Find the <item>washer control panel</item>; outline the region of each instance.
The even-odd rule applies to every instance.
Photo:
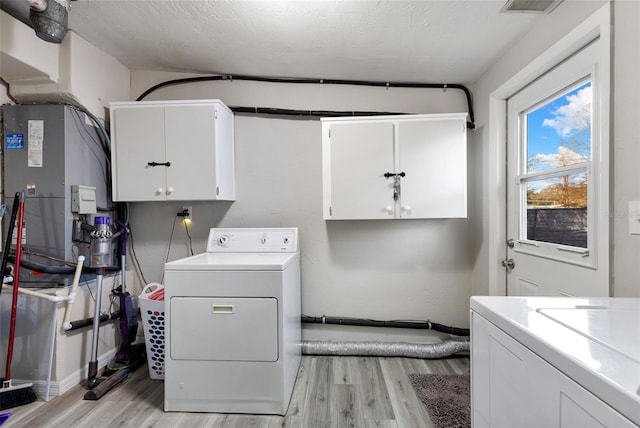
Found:
[[[298,228],[211,228],[209,234],[206,252],[252,252],[256,253],[265,252],[298,252]]]

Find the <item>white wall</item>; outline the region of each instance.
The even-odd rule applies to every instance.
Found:
[[[9,103],[9,99],[7,93],[7,89],[4,85],[0,83],[0,105],[7,103]]]
[[[640,79],[640,2],[627,0],[614,2],[614,57],[612,86],[614,95],[613,104],[613,129],[611,157],[613,164],[611,169],[613,189],[612,196],[612,210],[610,214],[612,221],[612,291],[615,296],[626,297],[640,297],[640,235],[630,235],[628,224],[628,202],[640,200],[640,108]]]
[[[38,38],[30,27],[0,10],[0,76],[9,84],[12,98],[22,103],[43,102],[80,104],[90,111],[99,119],[104,119],[106,106],[111,101],[129,97],[130,79],[130,70],[70,30],[61,44],[48,43]]]
[[[60,52],[60,45],[46,42],[35,36],[33,29],[13,17],[4,11],[0,11],[0,73],[3,79],[13,85],[27,82],[31,85],[45,85],[53,83],[59,80],[60,74],[59,60]]]
[[[319,119],[292,119],[236,114],[235,119],[237,190],[237,201],[233,203],[195,203],[192,235],[196,252],[203,252],[208,229],[215,226],[225,227],[296,226],[300,228],[302,262],[302,304],[304,314],[391,319],[429,319],[435,322],[462,327],[468,326],[471,260],[469,228],[476,216],[472,210],[468,219],[357,221],[323,221],[322,214],[321,138]],[[358,110],[427,113],[466,111],[466,99],[461,91],[419,90],[275,84],[234,81],[202,83],[167,87],[149,95],[145,100],[219,98],[228,105],[273,107],[303,109]],[[182,204],[131,203],[131,223],[144,274],[148,281],[159,281],[172,225]],[[132,98],[159,82],[175,78],[177,74],[136,71],[132,73]],[[186,255],[184,228],[177,227],[169,258],[175,259]],[[329,332],[318,332],[317,327],[313,332],[325,338],[332,338]]]

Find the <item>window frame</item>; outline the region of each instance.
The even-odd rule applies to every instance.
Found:
[[[517,241],[520,245],[515,251],[519,253],[531,255],[593,269],[597,269],[598,223],[595,210],[598,198],[598,193],[593,178],[594,164],[600,160],[594,158],[600,150],[600,141],[597,131],[599,127],[595,119],[599,117],[596,103],[599,81],[594,69],[588,74],[574,77],[572,83],[566,84],[552,93],[545,94],[537,101],[526,107],[518,114],[517,149],[517,170],[516,183],[518,194],[518,236]],[[591,84],[592,93],[590,137],[590,157],[589,161],[566,166],[556,167],[538,171],[528,172],[527,121],[528,114],[553,101],[560,99],[588,82]],[[537,179],[562,177],[573,173],[586,173],[587,179],[587,244],[586,248],[557,243],[534,240],[527,237],[527,197],[526,184]]]

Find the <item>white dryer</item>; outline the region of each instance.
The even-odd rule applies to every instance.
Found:
[[[243,228],[239,229],[219,228],[210,230],[206,252],[190,257],[165,264],[165,392],[164,411],[268,414],[286,414],[301,359],[300,292],[300,262],[297,228]]]

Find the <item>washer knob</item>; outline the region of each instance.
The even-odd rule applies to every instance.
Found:
[[[218,238],[217,243],[219,246],[223,246],[224,247],[228,245],[229,241],[229,237],[227,235],[223,235]]]

